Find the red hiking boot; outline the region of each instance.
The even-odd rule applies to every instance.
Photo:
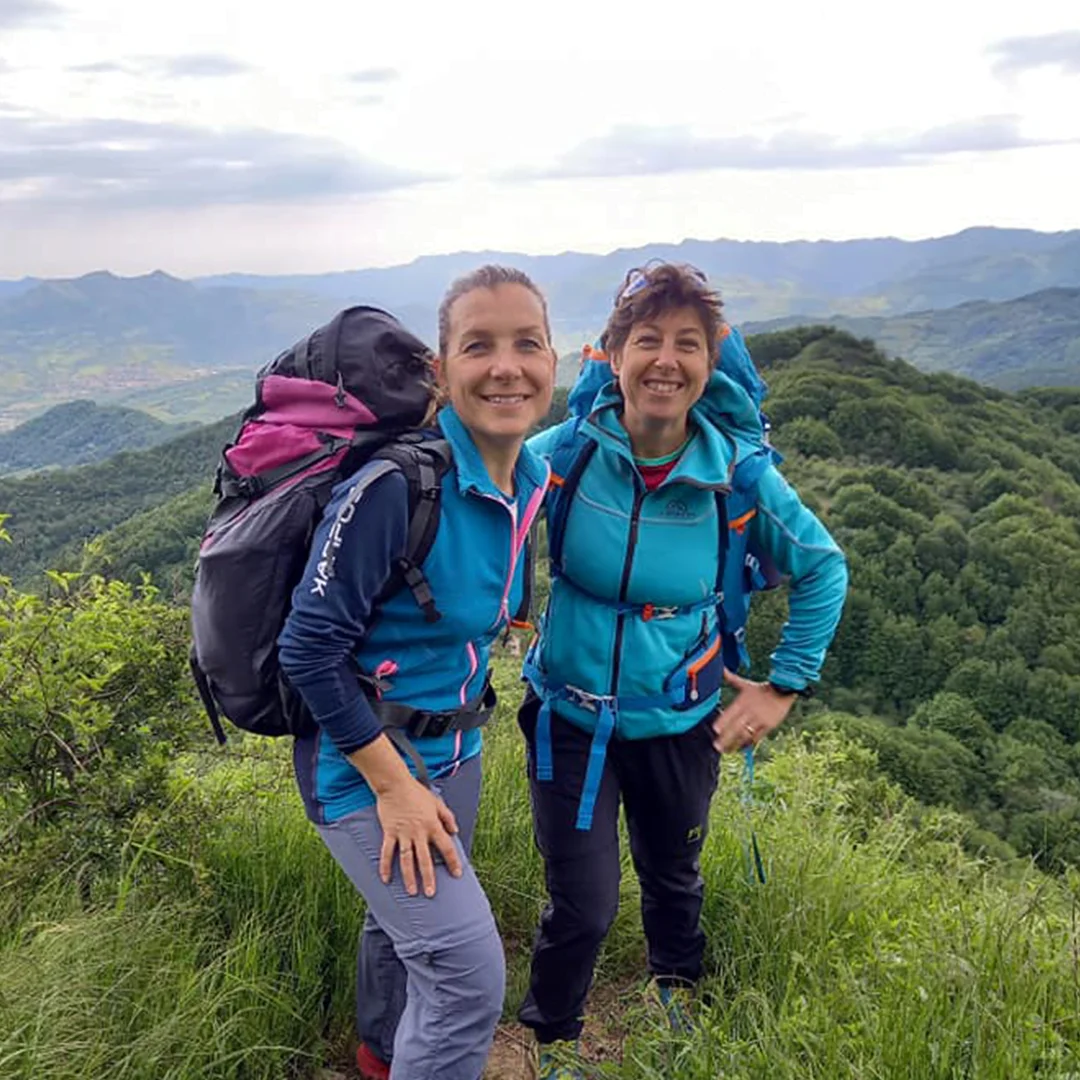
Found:
[[[356,1064],[362,1080],[389,1080],[390,1074],[390,1066],[373,1053],[362,1041],[356,1050]]]

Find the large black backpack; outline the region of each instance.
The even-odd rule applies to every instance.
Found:
[[[442,478],[453,463],[448,442],[419,429],[431,404],[430,350],[386,311],[365,305],[347,309],[266,365],[256,376],[255,403],[244,413],[237,435],[223,450],[214,485],[217,498],[200,546],[191,605],[193,640],[190,659],[193,676],[218,741],[225,742],[220,715],[241,729],[266,736],[302,735],[312,730],[315,722],[279,672],[276,643],[307,560],[312,535],[335,485],[374,457],[402,470],[408,483],[410,523],[407,552],[384,596],[408,586],[430,621],[441,617],[421,568],[438,530]]]

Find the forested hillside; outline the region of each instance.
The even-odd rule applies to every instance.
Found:
[[[8,432],[0,432],[0,474],[28,471],[51,467],[70,467],[102,461],[124,450],[144,449],[178,436],[184,429],[177,425],[171,425],[139,410],[113,406],[103,406],[88,400],[76,400],[57,406]]]
[[[1072,1076],[1080,1065],[1075,969],[1080,852],[1080,388],[1009,394],[884,358],[871,343],[826,327],[806,327],[749,339],[771,389],[766,404],[787,475],[833,529],[851,561],[851,596],[819,690],[761,750],[750,806],[736,759],[726,758],[702,861],[710,946],[695,1032],[674,1040],[640,991],[643,951],[635,880],[626,878],[622,908],[602,954],[585,1052],[615,1080],[803,1080],[807,1077],[1023,1080]],[[313,1078],[348,1059],[354,991],[353,951],[363,908],[302,815],[285,743],[231,734],[228,747],[216,748],[186,672],[188,621],[185,598],[219,448],[236,430],[233,417],[162,446],[94,465],[0,484],[0,620],[0,1060],[16,1080]],[[513,1017],[527,980],[528,941],[544,901],[543,869],[533,843],[521,740],[513,720],[521,661],[503,653],[494,662],[501,705],[485,740],[485,784],[474,857],[505,943],[510,970],[505,1019]],[[784,618],[784,590],[756,597],[748,644],[761,672]],[[515,1028],[501,1027],[490,1080],[528,1075]],[[747,871],[751,828],[768,871],[764,884]],[[101,571],[109,580],[41,574],[44,567]],[[2,581],[13,566],[31,593]],[[133,587],[148,572],[164,592]]]
[[[1050,866],[1080,862],[1080,464],[1080,390],[1045,391],[1014,398],[947,375],[925,375],[901,362],[884,360],[865,342],[821,328],[750,339],[772,389],[766,404],[779,446],[790,453],[783,470],[820,511],[849,556],[852,574],[848,607],[827,665],[821,698],[846,715],[838,723],[878,750],[885,770],[923,802],[948,804],[971,812],[985,829]],[[768,597],[759,607],[751,652],[762,662],[782,616],[780,597]]]
[[[0,479],[0,504],[8,514],[12,543],[0,547],[0,573],[21,581],[48,568],[79,566],[84,543],[133,517],[199,485],[208,491],[222,447],[235,433],[238,418],[230,417],[190,432],[149,450],[125,452],[98,464],[15,479]]]
[[[751,337],[752,353],[771,386],[766,405],[777,445],[787,454],[783,470],[834,531],[851,560],[852,582],[848,607],[828,663],[819,701],[842,716],[829,720],[876,748],[886,771],[921,801],[962,808],[978,820],[983,845],[1037,855],[1047,868],[1080,859],[1080,388],[1006,394],[948,374],[927,374],[881,355],[870,342],[822,326]],[[181,596],[190,584],[197,543],[212,501],[210,484],[220,445],[234,430],[231,420],[142,454],[125,455],[101,466],[0,483],[0,504],[12,513],[13,550],[0,550],[0,565],[22,577],[45,566],[102,571],[134,582],[147,572],[171,595]],[[764,664],[783,616],[782,595],[759,597],[751,629],[752,654]],[[81,542],[100,533],[89,551]]]
[[[953,307],[930,309],[886,317],[831,316],[823,322],[862,337],[870,337],[888,355],[902,357],[924,371],[945,371],[969,377],[984,384],[1010,390],[1033,386],[1080,386],[1080,288],[1052,288],[1004,302],[970,301]],[[746,328],[764,332],[804,325],[807,319],[789,318]]]

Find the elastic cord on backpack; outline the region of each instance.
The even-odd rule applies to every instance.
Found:
[[[744,748],[744,764],[741,783],[740,800],[744,809],[748,835],[748,839],[743,841],[744,862],[749,883],[754,884],[755,877],[762,884],[766,884],[766,876],[763,861],[752,823],[755,746],[749,745]]]

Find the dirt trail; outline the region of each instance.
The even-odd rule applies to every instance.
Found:
[[[591,996],[589,1012],[581,1042],[582,1056],[589,1062],[600,1063],[617,1059],[621,1051],[623,1010],[620,1006],[620,999],[627,990],[605,985]],[[528,1029],[519,1024],[511,1022],[499,1025],[482,1080],[531,1080],[534,1074],[530,1060],[533,1037]],[[359,1075],[350,1062],[338,1062],[316,1074],[315,1080],[358,1080]]]
[[[531,1080],[534,1074],[530,1062],[530,1049],[534,1038],[529,1030],[516,1023],[507,1023],[499,1026],[482,1080]],[[581,1042],[581,1050],[584,1060],[596,1063],[616,1060],[621,1054],[622,1036],[616,1025],[618,1013],[615,1007],[615,994],[611,992],[603,996],[611,1000],[592,1003]]]

